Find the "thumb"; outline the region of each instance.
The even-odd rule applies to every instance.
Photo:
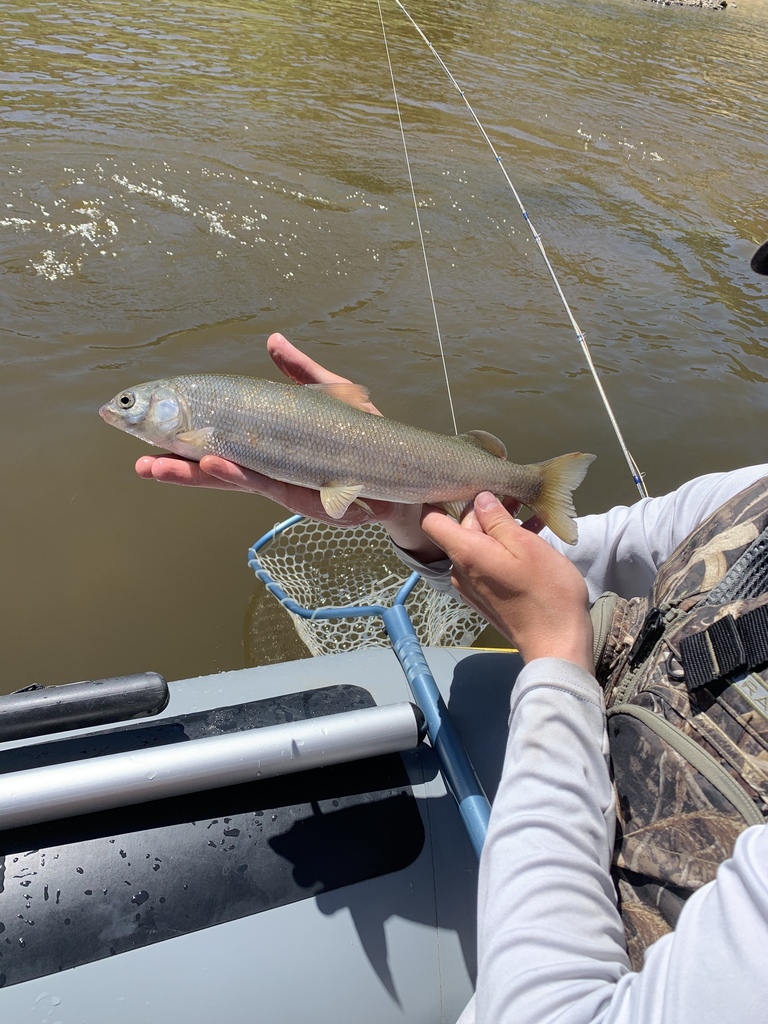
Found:
[[[485,491],[480,493],[476,498],[474,504],[474,511],[479,525],[485,533],[499,540],[504,536],[508,536],[510,532],[520,528],[511,514],[497,498],[490,492]]]

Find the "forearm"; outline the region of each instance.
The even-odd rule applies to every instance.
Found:
[[[491,1024],[537,1024],[556,1019],[575,1023],[596,1021],[613,996],[615,983],[630,970],[609,871],[614,829],[613,791],[609,775],[602,698],[592,675],[557,658],[532,661],[521,674],[515,686],[510,732],[501,782],[493,806],[489,834],[482,857],[479,899],[479,968],[475,1021]]]

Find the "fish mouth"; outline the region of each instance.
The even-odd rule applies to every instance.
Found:
[[[109,403],[102,406],[99,410],[99,414],[105,422],[111,425],[115,425],[118,419],[118,415],[110,403]]]

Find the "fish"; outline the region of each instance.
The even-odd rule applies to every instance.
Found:
[[[364,498],[391,502],[440,505],[458,519],[481,490],[514,499],[529,508],[562,540],[572,545],[578,539],[572,492],[582,481],[595,455],[574,452],[525,466],[508,461],[505,445],[494,435],[479,429],[451,437],[370,413],[364,406],[369,396],[366,388],[353,383],[299,384],[223,374],[185,374],[144,383],[120,392],[99,410],[102,420],[147,442],[195,462],[207,455],[219,456],[272,479],[317,490],[328,517],[339,520],[354,501],[366,507]]]

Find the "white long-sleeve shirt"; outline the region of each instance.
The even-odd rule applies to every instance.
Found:
[[[514,687],[505,760],[481,860],[478,901],[478,973],[476,996],[462,1015],[461,1024],[675,1024],[761,1024],[768,1021],[768,826],[752,826],[739,837],[732,857],[719,867],[716,879],[696,892],[683,907],[675,931],[650,946],[641,972],[630,970],[610,869],[616,817],[602,695],[594,676],[567,661],[547,658],[533,660],[520,673]],[[688,533],[726,500],[768,472],[768,465],[698,478],[669,495],[579,520],[579,543],[572,549],[547,536],[583,571],[592,597],[609,588],[629,597],[647,592],[656,570]],[[444,586],[449,567],[432,565],[432,577]]]

